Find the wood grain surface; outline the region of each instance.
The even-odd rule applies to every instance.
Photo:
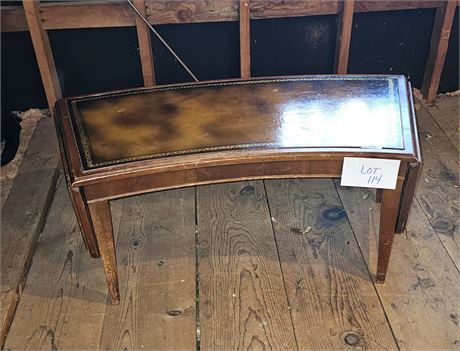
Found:
[[[344,210],[331,180],[271,180],[265,181],[270,209],[284,277],[299,348],[307,350],[358,349],[398,349],[377,296],[369,273],[352,232]]]
[[[1,272],[0,319],[1,323],[0,346],[2,346],[20,296],[38,239],[41,230],[44,224],[49,205],[52,199],[58,173],[59,155],[52,118],[44,118],[38,124],[29,143],[29,148],[26,152],[22,163],[14,180],[13,187],[2,209],[0,239]]]
[[[119,263],[120,290],[122,299],[120,305],[108,305],[104,321],[100,347],[105,350],[189,350],[195,348],[196,315],[195,308],[195,195],[193,187],[123,199],[117,246],[117,255]]]
[[[111,0],[99,1],[81,1],[70,3],[44,3],[40,6],[45,29],[95,28],[102,27],[126,27],[135,25],[135,16],[125,3]],[[152,0],[147,2],[148,21],[154,24],[188,23],[233,21],[238,21],[238,0],[221,0],[210,3],[203,0]],[[338,14],[338,0],[330,0],[314,1],[308,0],[251,0],[255,5],[250,16],[255,19],[289,17],[315,15]],[[357,1],[356,12],[399,10],[437,7],[441,1],[413,0],[405,1]],[[27,24],[22,7],[6,6],[2,10],[1,32],[20,31],[27,31]]]
[[[437,97],[436,105],[430,106],[426,106],[427,110],[442,130],[447,136],[452,144],[460,151],[459,144],[460,135],[459,122],[459,102],[460,96],[451,96],[442,95]]]
[[[438,100],[439,106],[427,107],[420,103],[417,113],[424,164],[423,173],[410,214],[406,234],[396,235],[386,285],[375,285],[400,349],[405,350],[458,350],[460,343],[460,330],[458,319],[460,312],[460,303],[458,299],[460,282],[458,267],[458,188],[454,187],[458,181],[458,152],[445,135],[445,131],[449,130],[448,123],[436,123],[428,111],[436,110],[440,115],[444,111],[450,115],[438,116],[439,121],[452,119],[451,125],[455,123],[455,115],[449,107],[456,98],[442,99]],[[336,185],[362,252],[372,273],[375,275],[378,237],[379,205],[375,203],[375,191],[367,189],[340,187],[337,180]],[[450,235],[439,231],[439,223],[446,224],[440,228],[451,228]]]
[[[104,316],[107,291],[102,265],[98,261],[90,259],[82,241],[63,177],[61,176],[45,227],[42,233],[18,308],[5,344],[5,349],[16,350],[43,350],[98,349]]]
[[[459,334],[458,317],[460,313],[460,304],[458,298],[460,282],[459,274],[435,232],[432,228],[418,202],[414,201],[406,233],[395,237],[393,252],[385,285],[376,285],[377,291],[398,344],[400,350],[456,350],[459,346]],[[379,206],[375,201],[375,191],[371,189],[340,187],[337,180],[337,188],[363,255],[372,273],[375,274],[378,239]]]
[[[297,347],[281,271],[262,181],[203,186],[197,188],[197,205],[199,244],[199,269],[201,350],[244,350],[248,349],[281,350],[293,350]]]
[[[418,110],[418,120],[420,128],[420,140],[423,153],[423,169],[416,196],[425,214],[455,263],[458,270],[460,271],[460,212],[459,200],[460,194],[459,189],[459,167],[458,150],[451,142],[443,131],[424,107]]]

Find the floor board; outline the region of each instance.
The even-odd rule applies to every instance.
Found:
[[[420,205],[415,200],[409,220],[406,234],[396,235],[385,285],[375,284],[377,291],[398,344],[401,350],[454,350],[459,348],[460,329],[458,325],[458,318],[460,311],[460,276],[436,233],[430,225]],[[337,183],[337,188],[360,247],[373,275],[376,271],[379,212],[379,205],[375,203],[375,190],[341,187]]]
[[[432,106],[426,106],[427,110],[443,131],[455,147],[459,150],[459,138],[460,134],[459,125],[459,112],[460,96],[452,96],[442,95],[437,98],[436,103]]]
[[[288,295],[299,347],[303,350],[335,350],[350,347],[357,349],[378,349],[395,350],[397,347],[374,287],[365,262],[361,254],[332,181],[326,180],[281,180],[265,181],[272,216]]]
[[[375,190],[343,188],[329,180],[276,180],[232,183],[160,192],[118,200],[111,203],[119,266],[122,302],[117,307],[108,303],[105,279],[100,261],[91,259],[85,251],[63,179],[59,181],[4,348],[18,350],[103,350],[112,349],[141,350],[240,349],[323,350],[340,349],[357,350],[390,349],[413,350],[460,350],[460,283],[458,153],[449,116],[456,109],[439,105],[439,112],[422,105],[417,111],[424,162],[424,168],[406,233],[396,236],[386,285],[374,285],[377,256],[379,205],[375,203]]]
[[[292,350],[297,348],[281,270],[262,181],[203,186],[197,188],[198,229],[199,237],[199,273],[201,350]]]
[[[0,248],[1,266],[0,319],[1,323],[0,340],[0,348],[2,346],[20,296],[20,292],[24,285],[26,277],[41,230],[44,224],[49,205],[52,199],[58,173],[59,157],[54,127],[51,118],[44,118],[38,124],[29,142],[31,149],[27,150],[14,180],[13,185],[3,206],[1,213]]]
[[[195,336],[196,322],[195,299],[195,201],[193,187],[132,197],[122,200],[121,217],[114,216],[113,221],[119,221],[117,240],[117,256],[120,281],[121,303],[117,305],[108,305],[105,314],[100,347],[104,350],[155,350],[180,350],[193,349],[196,343]],[[94,264],[101,263],[95,260]]]
[[[446,135],[428,112],[425,107],[421,107],[417,112],[418,119],[420,130],[420,138],[423,157],[423,166],[421,178],[418,186],[416,197],[434,229],[439,236],[447,250],[451,258],[455,263],[458,270],[460,271],[460,214],[459,199],[460,195],[459,180],[459,156],[458,151]]]
[[[90,259],[85,249],[65,185],[61,176],[47,221],[34,256],[25,287],[5,344],[5,349],[18,350],[57,350],[98,349],[106,305],[107,290],[102,266],[98,261]]]

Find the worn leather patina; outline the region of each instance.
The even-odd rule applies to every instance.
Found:
[[[211,151],[267,147],[272,148],[304,148],[337,147],[393,149],[404,149],[403,124],[400,111],[397,78],[385,76],[349,77],[317,76],[312,77],[269,79],[198,84],[170,87],[162,87],[74,99],[69,102],[72,120],[85,167],[87,169],[145,159]]]

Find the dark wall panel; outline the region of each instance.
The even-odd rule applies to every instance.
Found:
[[[136,30],[132,28],[106,28],[102,29],[56,30],[48,32],[62,91],[64,96],[69,96],[142,86],[143,85]]]
[[[291,75],[300,74],[313,74],[332,73],[334,58],[335,41],[337,26],[336,16],[312,16],[310,17],[301,17],[278,19],[255,20],[251,21],[251,51],[252,67],[251,72],[253,76]]]
[[[181,59],[200,80],[209,80],[239,77],[239,26],[237,22],[224,22],[220,23],[208,23],[163,25],[154,27]],[[193,79],[152,32],[151,36],[154,55],[154,60],[157,83],[162,84],[193,81]]]
[[[136,31],[133,27],[96,29],[49,31],[50,39],[64,96],[74,95],[143,86]],[[350,53],[349,73],[385,73],[404,74],[410,77],[414,87],[420,87],[428,51],[435,13],[435,9],[365,13],[355,13]],[[281,19],[251,20],[251,56],[253,76],[265,76],[332,73],[338,16],[313,16]],[[155,27],[197,76],[201,80],[219,79],[239,77],[239,24],[235,22],[163,25]],[[29,32],[15,33],[1,33],[1,63],[2,105],[8,110],[24,110],[30,107],[46,107],[46,100],[30,38]],[[152,35],[157,83],[161,84],[191,81],[191,78],[154,35]],[[457,10],[445,64],[440,83],[440,92],[457,90],[459,83],[459,16]]]
[[[1,98],[2,108],[8,111],[15,110],[25,110],[31,107],[46,107],[46,98],[33,48],[31,39],[28,32],[17,32],[15,33],[2,33],[1,38]]]
[[[426,60],[428,54],[432,29],[436,10],[431,8],[421,10],[414,10],[383,12],[356,13],[354,17],[349,59],[349,73],[368,73],[403,74],[411,78],[412,85],[420,89]]]

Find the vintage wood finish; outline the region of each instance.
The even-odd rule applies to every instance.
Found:
[[[395,190],[384,189],[382,192],[380,220],[379,237],[379,251],[377,267],[376,280],[377,283],[384,283],[385,279],[394,238],[400,201],[403,187],[403,180],[398,179]]]
[[[376,189],[376,203],[379,203],[380,204],[382,200],[382,189]]]
[[[387,158],[401,160],[397,191],[383,191],[381,237],[382,243],[379,258],[378,282],[384,281],[399,210],[400,222],[405,224],[417,174],[406,177],[408,165],[420,162],[420,157],[410,91],[403,76],[312,76],[213,82],[141,89],[61,100],[57,105],[56,123],[71,192],[76,192],[89,213],[77,205],[77,213],[93,225],[81,225],[88,247],[98,248],[103,260],[112,301],[119,301],[114,243],[111,231],[109,200],[152,191],[193,185],[252,179],[311,177],[340,177],[343,160],[345,156]],[[407,196],[407,200],[401,197],[402,188]],[[373,140],[362,133],[374,134]],[[361,127],[361,134],[355,131]]]
[[[87,202],[82,188],[73,189],[68,186],[68,190],[70,195],[71,202],[74,208],[78,224],[82,233],[88,233],[83,236],[85,246],[89,253],[91,257],[95,258],[99,258],[100,254],[94,230],[92,224],[90,220],[90,215],[88,211]]]
[[[422,160],[420,144],[418,138],[419,133],[415,114],[414,102],[412,96],[408,95],[412,120],[411,126],[414,146],[414,152],[416,156],[416,160],[408,163],[407,168],[406,166],[407,171],[402,191],[402,200],[400,206],[396,228],[396,233],[401,233],[405,231],[413,198],[414,198],[418,182],[420,178],[422,167]],[[378,191],[377,201],[381,204],[382,196],[382,191]],[[409,91],[411,91],[411,85],[409,82]]]
[[[73,171],[70,167],[68,148],[67,143],[64,142],[65,138],[62,132],[64,130],[61,123],[61,119],[55,118],[56,135],[57,134],[63,169],[71,202],[75,212],[78,224],[82,233],[84,233],[83,238],[85,246],[92,258],[99,258],[100,256],[95,235],[86,204],[86,198],[84,197],[83,188],[72,188],[72,179],[71,175]]]
[[[417,184],[420,178],[422,168],[422,164],[419,162],[412,162],[407,167],[407,172],[404,185],[402,191],[402,200],[400,205],[396,227],[395,232],[400,234],[406,230],[407,223],[412,202],[417,188]],[[382,200],[382,191],[379,191],[381,197],[377,199],[381,204]]]
[[[400,76],[389,76],[392,80],[387,82],[385,76],[332,76],[269,78],[246,81],[222,81],[165,86],[149,89],[132,90],[113,94],[98,94],[70,100],[69,107],[64,100],[59,103],[66,139],[73,141],[69,145],[69,161],[76,179],[87,182],[101,174],[104,179],[111,176],[115,169],[117,178],[122,170],[128,170],[159,167],[164,171],[164,166],[182,168],[184,164],[197,165],[202,162],[208,166],[219,163],[224,155],[227,163],[241,163],[242,159],[278,155],[299,155],[342,152],[366,154],[402,154],[397,158],[414,159],[411,119],[398,116],[409,116],[411,107],[407,100],[410,94],[404,78]],[[347,121],[353,114],[370,119],[360,128],[374,134],[374,139],[350,126]],[[382,135],[381,129],[385,123],[395,123],[391,130]],[[375,81],[378,87],[366,86],[365,81]],[[216,157],[214,151],[227,152]],[[388,116],[392,120],[384,120],[382,115]],[[98,132],[97,138],[90,138]]]
[[[100,252],[108,285],[109,294],[113,303],[117,305],[120,301],[116,256],[115,243],[113,235],[112,222],[110,207],[108,201],[100,201],[98,202],[90,203],[88,206],[94,231],[100,248]]]

